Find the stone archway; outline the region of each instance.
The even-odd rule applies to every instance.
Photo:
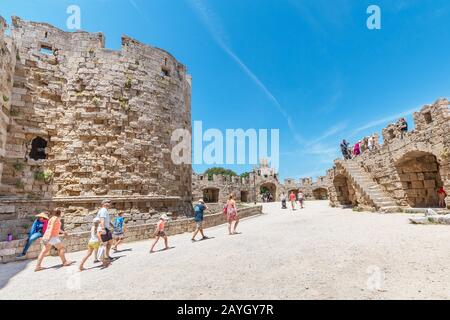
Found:
[[[327,200],[328,198],[328,193],[327,189],[323,188],[317,188],[312,191],[314,199],[317,200]]]
[[[207,188],[203,189],[203,199],[205,203],[218,203],[219,201],[219,189],[217,188]]]
[[[267,200],[270,201],[276,201],[277,199],[277,189],[275,184],[271,182],[265,182],[260,185],[260,196],[262,197],[264,194],[273,196],[272,197],[272,200]]]
[[[351,184],[348,180],[346,176],[339,174],[333,180],[333,185],[335,189],[336,193],[336,201],[341,205],[357,205],[356,197],[355,192]]]
[[[438,205],[437,189],[443,185],[439,164],[435,155],[422,151],[412,151],[407,153],[395,163],[395,167],[399,176],[402,188],[404,192],[404,200],[410,207],[437,207]]]

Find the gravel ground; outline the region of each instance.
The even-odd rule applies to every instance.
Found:
[[[243,219],[238,230],[243,234],[227,236],[225,225],[211,228],[206,233],[214,239],[191,243],[188,233],[168,238],[173,249],[153,254],[148,253],[150,242],[145,241],[122,245],[125,251],[112,255],[119,257],[108,269],[95,268],[91,261],[85,266],[92,269],[79,273],[76,266],[63,268],[59,267],[59,259],[55,257],[45,258],[43,266],[50,268],[38,273],[33,272],[35,261],[27,261],[0,265],[0,299],[353,299],[450,299],[450,252],[449,248],[450,226],[438,225],[409,225],[407,214],[358,213],[347,209],[330,208],[326,201],[306,202],[306,210],[281,210],[278,203],[264,204],[264,215]],[[84,252],[68,254],[69,259],[79,262]]]

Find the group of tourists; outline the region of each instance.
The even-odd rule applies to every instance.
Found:
[[[358,156],[367,150],[371,152],[377,148],[379,144],[378,139],[378,134],[372,134],[371,136],[365,137],[361,140],[357,141],[354,145],[352,145],[344,139],[341,141],[340,146],[341,152],[344,158],[344,159],[348,160],[354,158]],[[405,118],[402,117],[397,121],[396,126],[401,133],[400,138],[403,139],[405,134],[408,130],[408,124]]]
[[[270,192],[266,191],[268,192],[263,192],[261,195],[261,199],[263,203],[272,202],[274,201],[273,195]]]
[[[304,209],[304,195],[302,191],[300,190],[297,194],[293,191],[290,192],[289,197],[289,201],[291,205],[292,210],[296,210],[296,202],[298,201],[300,209]],[[282,209],[287,209],[287,204],[286,206],[287,201],[287,197],[284,191],[280,196],[281,203],[282,205]]]
[[[86,254],[80,262],[79,268],[80,272],[85,270],[84,266],[87,260],[94,254],[94,263],[101,263],[103,267],[108,267],[114,258],[110,256],[111,249],[115,252],[119,251],[118,247],[124,239],[127,230],[123,212],[119,212],[112,222],[109,211],[107,210],[111,208],[111,200],[104,200],[95,218],[93,219],[88,241]],[[43,270],[42,265],[43,260],[50,252],[53,246],[57,251],[63,266],[69,266],[74,263],[67,260],[65,256],[65,247],[60,237],[67,234],[62,228],[61,215],[62,217],[62,210],[56,209],[51,212],[45,211],[37,215],[29,233],[26,244],[22,252],[17,258],[25,257],[29,248],[37,239],[42,238],[43,247],[38,257],[35,271],[39,271]],[[227,221],[229,235],[237,234],[236,229],[239,223],[238,212],[234,195],[230,195],[228,201],[224,207],[223,212]],[[194,219],[196,227],[191,239],[192,242],[196,242],[196,237],[199,232],[202,240],[210,239],[204,233],[203,227],[204,211],[208,209],[203,199],[199,199],[197,204],[194,207]],[[165,241],[163,250],[169,250],[168,237],[165,231],[166,222],[170,220],[166,214],[162,214],[155,226],[154,235],[154,239],[150,248],[150,253],[155,253],[155,247],[161,238]]]

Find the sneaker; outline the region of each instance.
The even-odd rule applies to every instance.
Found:
[[[196,242],[196,240],[195,239],[191,239],[191,242]]]
[[[208,236],[204,236],[203,238],[202,236],[202,240],[205,240],[210,238]]]

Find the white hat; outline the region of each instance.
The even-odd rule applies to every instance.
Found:
[[[98,222],[100,222],[100,218],[96,217],[93,219],[93,223]]]
[[[203,199],[199,199],[198,202],[203,203],[204,203],[204,200]]]
[[[162,214],[160,218],[160,219],[167,220],[169,219],[167,215],[166,214]]]

